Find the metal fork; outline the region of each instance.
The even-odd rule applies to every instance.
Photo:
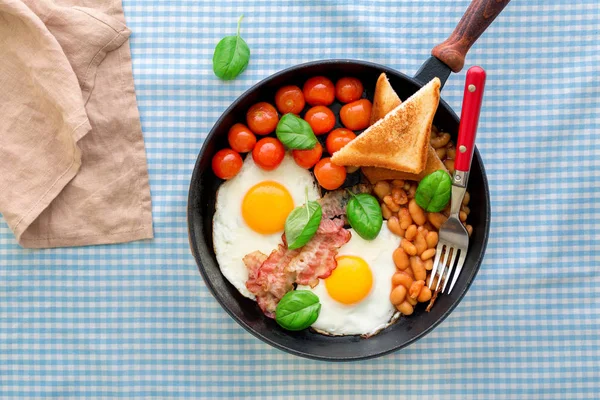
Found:
[[[432,291],[437,291],[442,284],[441,292],[443,294],[451,278],[451,283],[448,290],[450,294],[464,266],[469,244],[469,234],[458,217],[466,190],[473,152],[486,75],[484,70],[477,65],[469,69],[466,75],[464,94],[459,131],[456,149],[455,170],[452,181],[451,204],[450,218],[440,227],[438,243],[430,280],[428,285]],[[436,284],[432,287],[439,268],[440,272]]]

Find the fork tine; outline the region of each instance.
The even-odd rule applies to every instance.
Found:
[[[454,247],[449,250],[452,252],[452,256],[450,261],[448,264],[447,268],[447,272],[445,275],[444,283],[441,291],[442,293],[443,294],[454,269],[454,265],[458,252],[458,248]]]
[[[442,254],[444,245],[440,242],[437,246],[436,251],[434,262],[432,270],[430,277],[429,285],[428,285],[431,290],[435,291],[435,289],[431,287],[437,271],[441,255]]]
[[[437,291],[440,286],[444,271],[446,263],[448,259],[448,246],[443,243],[439,243],[437,253],[438,249],[441,256],[436,266],[435,264],[432,273],[433,279],[435,279],[435,271],[441,267],[438,280],[436,284],[435,288],[429,288],[434,291]],[[444,246],[447,251],[444,251]]]
[[[460,254],[457,265],[457,268],[448,291],[448,295],[451,292],[460,274],[465,262],[466,256],[467,251],[464,249],[460,249]]]

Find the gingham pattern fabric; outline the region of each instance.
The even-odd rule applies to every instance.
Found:
[[[600,395],[600,205],[600,115],[598,111],[600,92],[600,7],[596,0],[514,0],[472,49],[466,65],[479,64],[489,72],[477,142],[487,169],[493,208],[491,235],[484,263],[469,292],[455,311],[434,332],[403,350],[376,360],[339,364],[305,360],[269,347],[239,327],[210,295],[189,252],[186,227],[187,190],[194,161],[211,126],[228,105],[254,83],[287,66],[324,58],[355,58],[381,63],[413,74],[435,46],[447,37],[468,5],[466,0],[380,0],[271,2],[267,1],[125,0],[125,13],[133,34],[131,41],[136,86],[148,154],[156,240],[122,245],[34,251],[19,248],[5,222],[0,223],[0,398],[178,398],[335,399],[446,398],[469,399],[597,399]],[[237,80],[225,83],[215,77],[210,66],[214,47],[220,38],[234,33],[239,15],[246,15],[241,30],[253,53],[249,67]],[[465,72],[451,76],[443,92],[444,99],[459,112]]]

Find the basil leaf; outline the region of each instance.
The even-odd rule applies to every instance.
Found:
[[[290,149],[295,149],[306,150],[314,148],[318,141],[310,125],[306,121],[291,113],[289,113],[282,116],[277,126],[276,131],[277,138],[287,147]]]
[[[240,37],[240,25],[244,15],[242,15],[238,21],[237,34],[234,36],[226,36],[216,46],[213,57],[213,70],[216,76],[224,80],[231,80],[235,78],[245,70],[248,64],[250,57],[250,50],[246,42]]]
[[[383,223],[382,211],[378,200],[372,195],[365,193],[355,195],[351,192],[352,197],[347,206],[347,214],[348,220],[351,226],[363,239],[372,240],[376,238],[380,231]]]
[[[308,201],[307,194],[304,206],[296,207],[288,216],[285,223],[285,233],[287,244],[289,249],[296,249],[301,247],[308,243],[315,234],[320,224],[322,217],[322,209],[319,203],[315,201]]]
[[[438,170],[428,175],[421,180],[416,191],[415,198],[417,204],[427,212],[440,212],[445,208],[450,200],[451,196],[452,181],[448,173],[442,170]]]
[[[276,322],[285,329],[292,331],[298,331],[309,327],[317,320],[321,307],[318,297],[310,291],[306,290],[295,290],[285,294],[278,304],[276,310]]]

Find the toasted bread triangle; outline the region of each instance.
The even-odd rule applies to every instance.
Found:
[[[372,125],[379,120],[385,117],[390,111],[394,109],[402,103],[400,98],[391,86],[385,73],[382,73],[377,80],[373,102],[369,125]]]
[[[431,125],[439,103],[441,85],[438,78],[435,78],[390,112],[382,119],[378,121],[333,155],[332,160],[335,164],[347,166],[379,167],[416,174],[420,173],[425,169],[429,144]]]

